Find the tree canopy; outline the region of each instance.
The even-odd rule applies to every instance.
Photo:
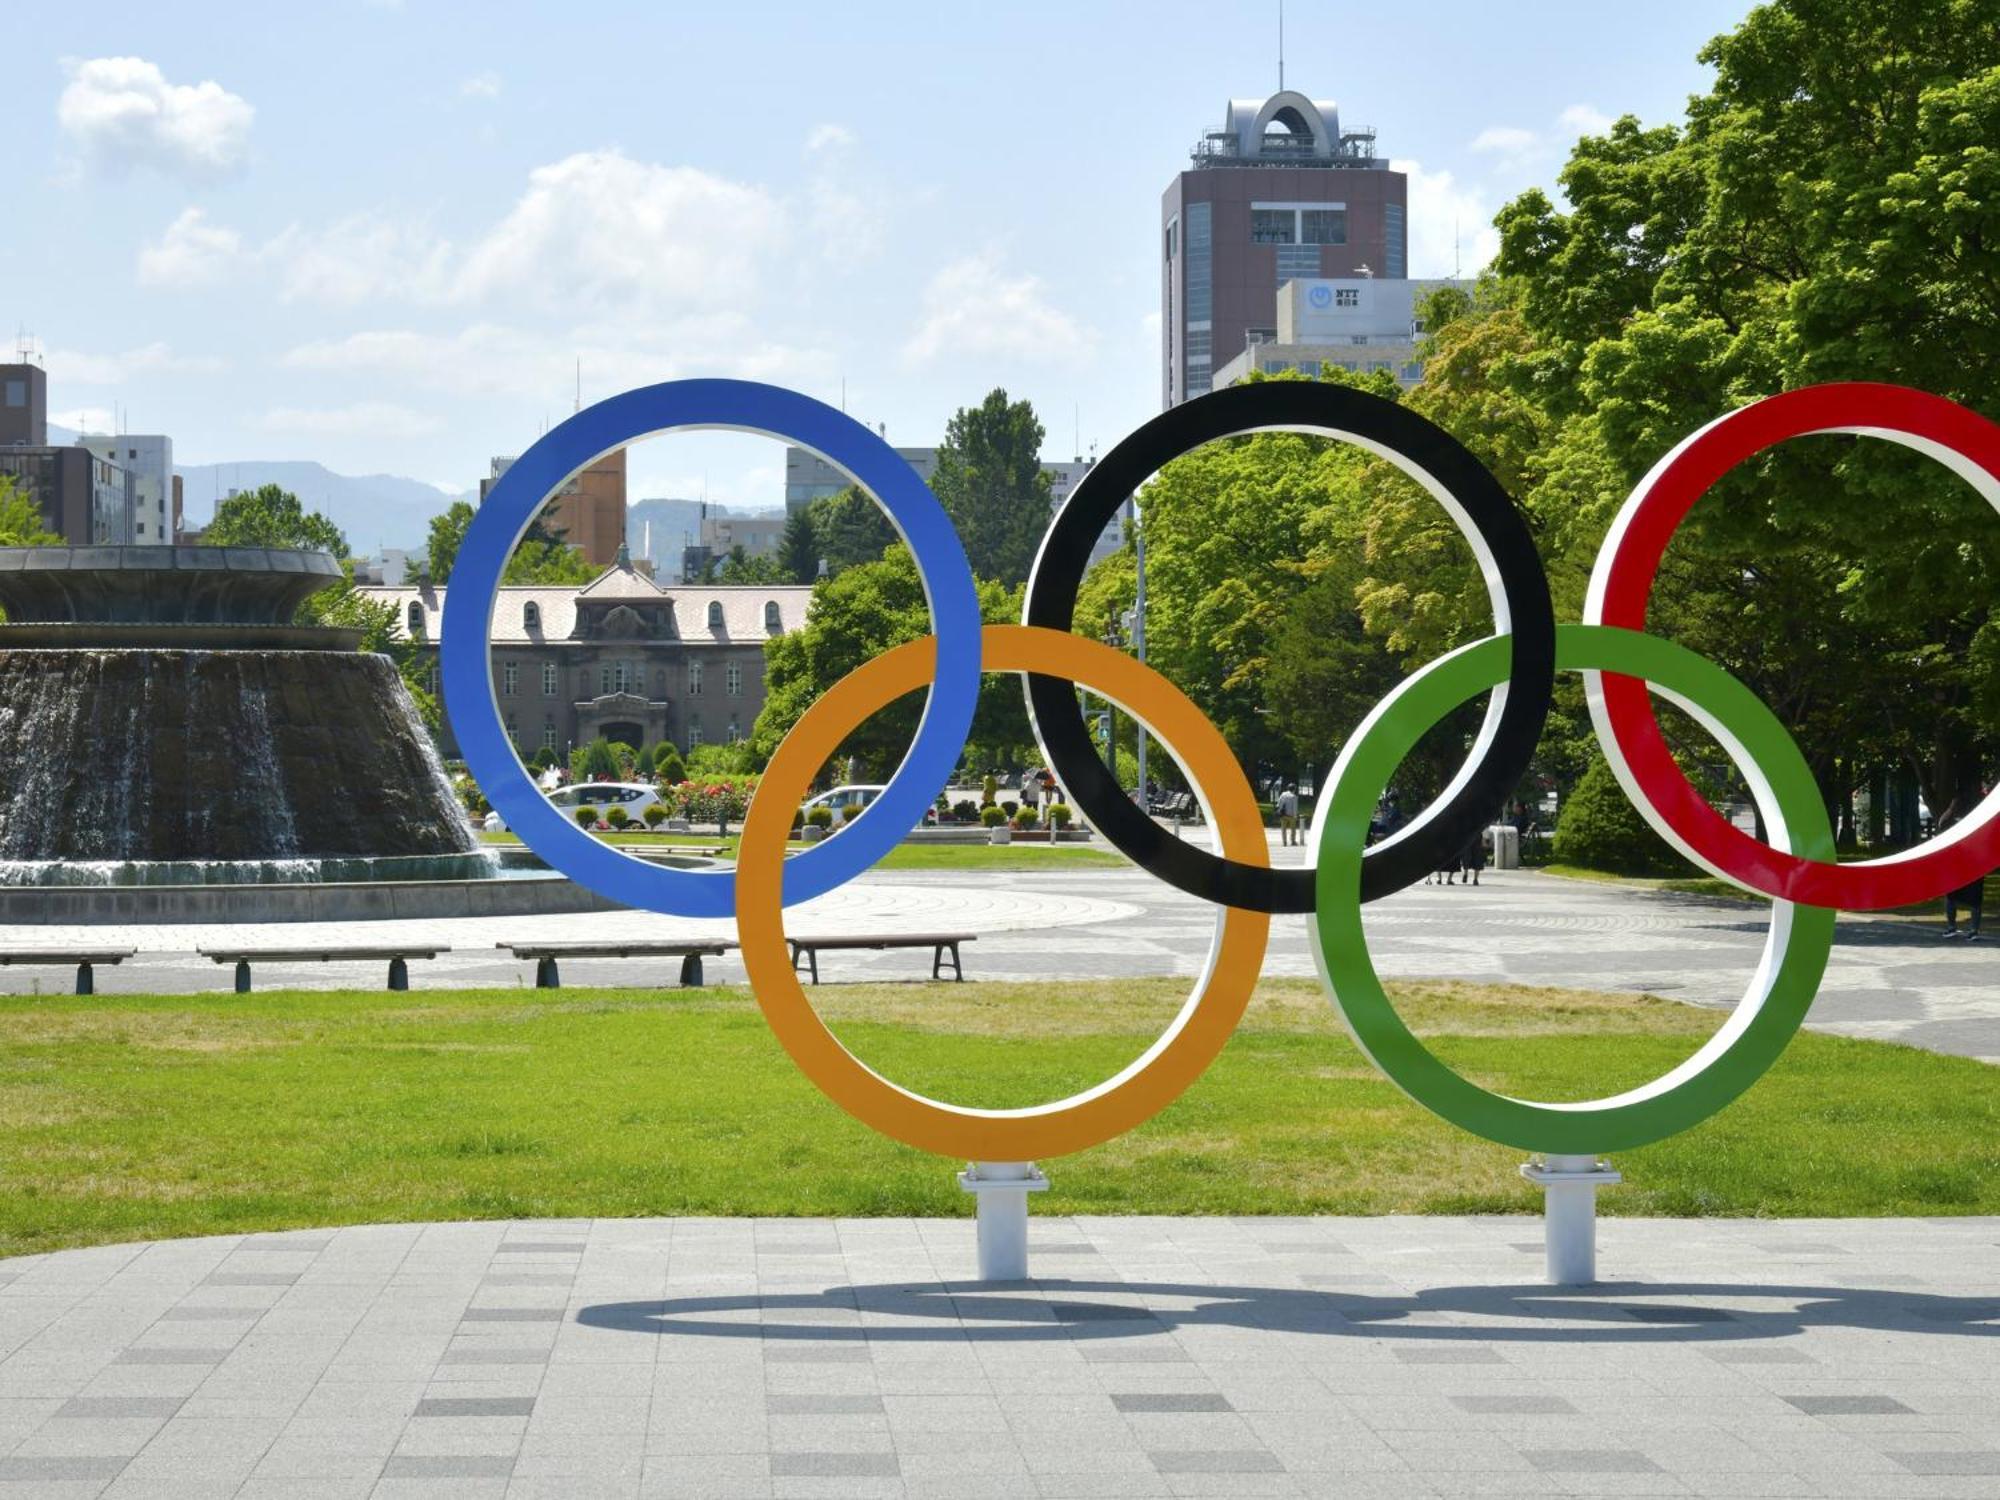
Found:
[[[296,495],[275,484],[267,484],[255,490],[233,494],[218,503],[214,518],[202,532],[203,545],[323,550],[342,560],[349,555],[346,537],[334,523],[318,511],[306,511]]]
[[[975,576],[1015,586],[1025,582],[1051,517],[1050,477],[1041,466],[1041,448],[1046,432],[1027,400],[1010,401],[1005,390],[996,388],[976,407],[962,408],[949,420],[930,485],[958,533]]]
[[[0,474],[0,546],[39,546],[60,544],[64,539],[59,534],[46,528],[41,510],[33,496],[10,475]]]

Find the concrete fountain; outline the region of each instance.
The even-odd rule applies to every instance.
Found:
[[[0,920],[34,922],[109,920],[289,920],[303,917],[440,915],[512,910],[600,909],[601,900],[565,882],[496,880],[497,864],[470,829],[392,661],[357,650],[358,632],[295,623],[300,603],[341,576],[327,553],[270,549],[164,547],[0,548],[0,907]],[[479,900],[472,887],[504,887]]]

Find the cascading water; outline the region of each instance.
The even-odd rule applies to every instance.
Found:
[[[0,549],[0,740],[0,884],[175,884],[482,877],[495,869],[460,812],[433,746],[391,661],[354,650],[352,633],[290,625],[300,594],[326,583],[331,561],[318,554],[187,548],[78,549],[67,567],[52,549]],[[33,573],[8,564],[28,552]]]

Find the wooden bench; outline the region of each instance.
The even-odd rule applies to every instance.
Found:
[[[199,948],[198,952],[218,963],[235,964],[234,987],[236,993],[249,993],[252,988],[252,964],[266,963],[388,960],[387,990],[406,991],[408,987],[407,959],[434,959],[438,954],[452,951],[447,947],[426,948],[353,946],[349,947],[250,949],[232,948]]]
[[[608,957],[681,957],[680,983],[684,987],[699,987],[704,983],[702,958],[722,955],[735,945],[725,941],[663,941],[637,940],[630,942],[575,942],[536,944],[496,943],[495,947],[507,949],[518,959],[536,961],[536,988],[560,988],[559,960],[565,958]]]
[[[793,969],[797,972],[802,955],[808,964],[811,981],[816,985],[820,979],[816,957],[820,950],[877,950],[930,947],[934,949],[932,979],[941,978],[944,955],[949,950],[955,980],[963,981],[960,944],[976,940],[976,935],[961,933],[932,933],[927,934],[861,935],[788,938]]]
[[[75,995],[94,995],[94,966],[100,964],[115,966],[137,951],[133,947],[113,949],[0,949],[0,965],[76,965]]]

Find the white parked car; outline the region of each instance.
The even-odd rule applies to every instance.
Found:
[[[881,785],[844,785],[809,799],[803,806],[803,813],[809,815],[813,808],[824,806],[833,812],[833,827],[838,828],[846,821],[847,809],[852,808],[857,812],[873,802],[886,788]]]

